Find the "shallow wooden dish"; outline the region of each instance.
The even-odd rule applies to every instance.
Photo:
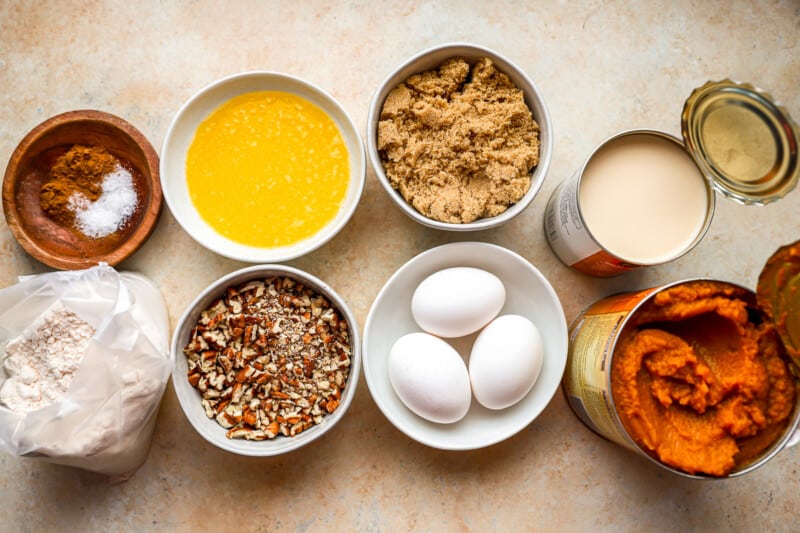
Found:
[[[5,173],[2,192],[2,204],[7,225],[18,242],[34,258],[52,267],[65,270],[82,269],[104,262],[114,266],[134,253],[147,239],[155,227],[162,205],[158,155],[143,134],[125,120],[111,114],[94,110],[77,110],[54,116],[41,123],[25,136],[12,154]],[[123,228],[103,238],[90,238],[73,229],[61,225],[49,218],[39,205],[39,190],[48,177],[49,169],[57,158],[75,144],[103,146],[131,169],[139,201],[135,212]]]

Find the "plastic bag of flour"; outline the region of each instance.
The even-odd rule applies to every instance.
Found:
[[[167,310],[159,290],[143,275],[119,272],[104,264],[86,270],[57,272],[19,278],[19,283],[0,292],[0,447],[13,454],[81,468],[126,479],[145,461],[148,452],[158,409],[171,369]]]

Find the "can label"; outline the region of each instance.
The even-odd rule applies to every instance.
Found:
[[[562,262],[579,271],[590,275],[606,277],[618,275],[638,267],[638,265],[626,263],[607,252],[596,242],[583,223],[578,202],[578,192],[581,170],[558,186],[551,196],[545,211],[545,233],[551,247]]]
[[[612,358],[617,339],[631,311],[656,288],[613,296],[598,301],[586,310],[571,326],[567,367],[563,382],[567,399],[579,419],[591,429],[610,440],[628,448],[637,449],[627,436],[615,412],[611,395],[610,375]]]

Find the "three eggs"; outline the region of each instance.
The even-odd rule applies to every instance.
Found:
[[[399,338],[391,347],[388,363],[389,378],[393,389],[402,402],[415,414],[430,421],[444,424],[457,422],[468,413],[473,395],[483,407],[494,410],[510,407],[526,396],[536,382],[543,364],[543,343],[538,328],[527,318],[516,314],[499,315],[505,303],[506,291],[502,281],[492,273],[472,267],[454,267],[438,271],[424,279],[416,288],[411,301],[412,317],[423,331],[409,333]],[[463,338],[479,332],[472,342],[467,364],[456,349],[446,340]]]

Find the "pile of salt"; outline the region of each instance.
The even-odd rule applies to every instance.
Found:
[[[101,238],[111,234],[123,227],[136,210],[138,199],[131,174],[122,165],[117,165],[114,171],[104,177],[102,185],[102,193],[96,201],[92,202],[84,194],[76,193],[69,198],[69,207],[75,214],[75,225],[86,236],[94,238]]]

